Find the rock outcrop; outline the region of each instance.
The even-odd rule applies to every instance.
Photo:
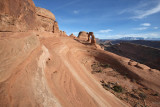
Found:
[[[94,32],[89,32],[88,37],[88,41],[90,41],[90,35],[91,37],[91,44],[96,44],[96,39],[93,33]]]
[[[60,36],[67,37],[68,36],[65,31],[60,30],[59,33],[60,31]]]
[[[88,33],[84,31],[80,31],[82,32],[79,32],[78,38],[82,40],[86,40],[87,42],[88,38]]]
[[[57,26],[57,22],[54,21],[56,20],[54,14],[50,12],[50,11],[43,8],[37,7],[36,8],[36,13],[37,17],[38,25],[37,29],[40,31],[44,31],[51,32],[54,30],[55,24],[57,28],[58,24]]]
[[[18,31],[24,31],[28,30],[35,29],[37,24],[36,25],[36,21],[35,6],[32,0],[1,0],[0,3],[0,30],[1,32]]]
[[[58,23],[59,22],[55,21],[53,27],[53,33],[59,33],[60,32],[59,29]]]
[[[50,12],[50,11],[43,8],[37,7],[36,8],[32,0],[1,0],[0,3],[0,31],[3,32],[15,32],[33,30],[43,31],[52,32],[56,33],[60,31],[59,30],[58,23],[54,20],[56,20],[54,14]]]
[[[91,42],[91,44],[96,44],[96,40],[94,35],[92,35]]]
[[[70,37],[75,38],[77,37],[72,33],[70,36]]]

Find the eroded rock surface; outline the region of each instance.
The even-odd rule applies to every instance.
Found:
[[[53,33],[59,33],[60,32],[59,29],[58,22],[56,20],[54,23],[53,29]]]
[[[36,6],[36,11],[37,17],[38,25],[37,29],[40,31],[46,31],[51,32],[55,29],[52,29],[56,27],[55,26],[57,27],[57,23],[55,22],[55,18],[54,14],[50,12],[50,11],[43,8],[37,7]]]
[[[82,40],[86,40],[87,42],[88,38],[88,33],[84,31],[80,31],[82,32],[79,32],[78,38]]]
[[[16,31],[24,31],[32,29],[35,29],[37,24],[36,25],[36,21],[35,6],[32,0],[1,0],[0,3],[0,30],[1,32]]]
[[[43,8],[37,7],[36,8],[32,0],[1,0],[0,3],[0,31],[3,32],[10,32],[14,31],[15,32],[32,30],[45,31],[49,32],[53,32],[53,31],[57,33],[59,30],[58,23],[54,20],[56,20],[54,14],[50,12],[50,11]]]
[[[70,36],[70,37],[75,38],[77,37],[72,33]]]

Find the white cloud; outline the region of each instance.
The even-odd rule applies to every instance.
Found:
[[[104,30],[100,30],[99,33],[107,33],[112,31],[114,30],[108,29]]]
[[[137,28],[134,28],[134,30],[145,30],[149,28],[147,27],[141,27]]]
[[[78,14],[80,12],[78,10],[74,10],[73,12],[74,14]]]
[[[141,24],[141,26],[151,26],[151,24],[149,23],[145,23]]]
[[[158,27],[154,27],[154,29],[158,29]]]
[[[138,19],[142,19],[153,14],[160,12],[160,2],[158,5],[150,9],[146,10],[135,10],[136,16],[135,16],[132,18]]]
[[[146,17],[157,13],[160,12],[160,0],[156,0],[158,1],[148,1],[144,3],[144,2],[139,3],[139,5],[132,7],[134,8],[129,8],[125,9],[120,12],[119,13],[119,14],[130,13],[134,15],[130,18],[133,19],[141,19],[146,18]]]

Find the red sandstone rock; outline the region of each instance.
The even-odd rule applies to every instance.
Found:
[[[60,31],[60,36],[61,36],[65,37],[68,36],[65,31],[60,30],[59,33]]]
[[[51,32],[53,31],[53,29],[55,22],[55,18],[54,14],[50,12],[50,11],[43,8],[37,7],[36,6],[36,11],[37,17],[38,25],[37,29],[40,31],[44,31]]]
[[[93,32],[89,32],[88,37],[88,41],[90,41],[90,35],[91,37],[91,44],[96,44],[96,40],[94,35]]]
[[[136,67],[140,68],[141,69],[149,69],[151,68],[143,64],[137,63]]]
[[[131,60],[131,61],[127,63],[132,66],[138,65],[137,64],[137,62]]]
[[[72,33],[70,36],[70,37],[75,38],[77,37]]]
[[[34,29],[36,28],[36,21],[35,6],[32,0],[1,0],[0,3],[0,31],[4,32],[9,31],[24,31]]]
[[[59,29],[58,22],[56,20],[54,23],[53,29],[53,33],[59,33],[60,32]]]
[[[42,31],[53,32],[53,29],[55,33],[59,32],[59,29],[58,24],[59,23],[55,22],[55,17],[53,13],[52,13],[48,10],[42,8],[36,7],[35,6],[32,0],[1,0],[0,3],[0,30],[1,32],[16,31],[22,31],[35,30]]]
[[[52,20],[55,21],[56,19],[53,13],[46,9],[38,7],[36,7],[36,14],[39,16],[47,18]]]
[[[96,40],[94,34],[92,34],[91,43],[92,44],[96,44]]]
[[[82,40],[86,40],[87,42],[88,38],[88,33],[84,31],[80,31],[82,32],[79,32],[78,38]]]

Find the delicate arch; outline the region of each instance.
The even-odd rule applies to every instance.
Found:
[[[94,32],[89,32],[88,35],[88,41],[90,41],[90,35],[91,37],[91,44],[95,44],[96,42],[95,37],[93,33]]]

